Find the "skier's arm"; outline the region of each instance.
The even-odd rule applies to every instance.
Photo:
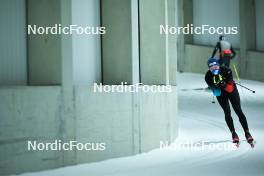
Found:
[[[221,91],[219,87],[220,86],[218,86],[214,84],[212,79],[214,78],[207,72],[205,76],[205,80],[210,90],[212,90],[213,95],[216,96],[220,96],[221,95]]]
[[[212,74],[211,76],[209,72],[207,72],[205,76],[205,81],[210,89],[217,88],[219,88],[219,86],[213,83],[213,79]]]
[[[214,49],[211,57],[213,57],[211,58],[215,57],[216,52],[217,52],[220,47],[220,43],[218,41]]]
[[[236,53],[232,46],[231,45],[232,57],[231,56],[232,60],[234,57],[235,59]]]
[[[223,73],[224,79],[226,83],[234,82],[233,79],[232,70],[226,67],[222,67],[221,69]]]

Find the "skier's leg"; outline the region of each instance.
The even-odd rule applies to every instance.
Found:
[[[224,112],[225,116],[225,120],[229,129],[231,132],[232,134],[235,130],[232,117],[231,114],[230,106],[228,100],[227,94],[223,91],[222,92],[221,96],[218,96],[217,99]]]
[[[246,139],[247,139],[248,143],[252,144],[252,143],[254,140],[249,131],[247,120],[241,108],[240,97],[237,89],[236,86],[234,90],[229,96],[229,98],[233,107],[234,110],[239,118],[239,120],[244,130]]]
[[[248,130],[248,125],[246,117],[243,112],[241,108],[240,98],[237,88],[235,87],[233,92],[230,95],[229,93],[229,98],[233,108],[236,113],[243,128],[246,133]]]

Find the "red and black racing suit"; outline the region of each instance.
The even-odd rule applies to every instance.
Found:
[[[227,124],[230,131],[234,133],[235,130],[231,113],[229,102],[230,101],[233,108],[238,117],[241,124],[245,132],[248,131],[248,125],[246,117],[243,112],[241,108],[240,98],[239,93],[235,84],[233,80],[232,72],[230,68],[224,67],[220,67],[220,74],[218,75],[213,75],[213,74],[209,69],[205,76],[205,80],[208,85],[211,89],[218,88],[222,89],[221,90],[221,95],[216,97],[218,98],[217,99],[224,112],[225,116],[225,120]],[[223,80],[219,80],[220,77]]]

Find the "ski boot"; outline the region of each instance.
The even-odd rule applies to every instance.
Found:
[[[238,136],[236,132],[234,132],[236,131],[232,132],[232,137],[233,143],[237,146],[235,147],[239,147],[240,143],[240,141]]]
[[[255,143],[254,140],[249,131],[246,131],[245,133],[245,137],[247,141],[253,149],[255,147]]]

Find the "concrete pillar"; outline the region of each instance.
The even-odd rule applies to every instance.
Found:
[[[93,85],[93,83],[100,83],[101,81],[101,35],[91,35],[83,34],[81,35],[75,34],[72,35],[73,55],[73,75],[74,85]],[[100,0],[72,0],[72,24],[82,26],[87,26],[100,27]]]
[[[171,52],[174,50],[176,51],[176,41],[175,36],[169,35],[162,35],[159,33],[160,29],[160,25],[164,25],[175,26],[175,1],[167,0],[143,0],[139,2],[140,26],[140,68],[141,82],[145,84],[176,84],[176,60],[177,60],[175,52]]]
[[[241,77],[245,77],[247,74],[247,67],[248,63],[247,51],[250,50],[255,50],[256,48],[256,24],[255,5],[255,0],[241,0],[239,1],[240,19],[240,54],[241,52],[240,59],[240,73]]]
[[[0,86],[15,85],[27,85],[27,66],[26,33],[25,25],[26,23],[26,15],[25,0],[16,1],[6,0],[0,0],[0,13],[1,11],[0,20],[1,25],[0,32],[0,46],[1,50],[0,55]]]
[[[72,35],[61,34],[61,49],[62,79],[62,98],[61,121],[61,127],[60,129],[61,133],[61,137],[64,142],[72,141],[76,140],[76,123],[74,95],[73,78],[73,58]],[[72,23],[72,0],[60,0],[61,14],[60,12],[62,26],[70,26]],[[71,165],[76,164],[76,151],[63,151],[63,165]]]
[[[103,80],[105,84],[120,84],[120,82],[128,82],[129,84],[139,82],[139,81],[145,84],[176,84],[176,72],[177,66],[176,59],[176,40],[175,36],[160,35],[159,30],[160,25],[166,25],[175,26],[175,1],[171,0],[157,0],[153,1],[149,0],[140,1],[130,0],[102,0],[102,10],[102,26],[105,26],[107,30],[106,35],[103,36],[102,43],[103,73]]]
[[[50,34],[46,35],[36,35],[32,34],[28,36],[28,58],[29,72],[28,71],[29,80],[28,81],[30,85],[58,85],[62,83],[61,72],[62,68],[61,67],[61,35],[54,35]],[[43,27],[61,23],[61,15],[60,0],[41,0],[37,1],[33,0],[27,0],[27,21],[28,25],[32,25],[43,26]]]
[[[179,72],[183,72],[184,71],[185,59],[185,45],[184,36],[183,34],[179,34],[178,36],[177,34],[177,54],[178,58],[177,63]],[[183,8],[184,0],[176,0],[176,25],[179,26],[183,26],[184,24],[184,10]]]
[[[188,23],[190,25],[193,24],[193,0],[184,0],[183,5],[183,22],[184,26],[187,26]],[[184,35],[185,44],[193,44],[193,34],[187,34],[189,35]]]
[[[160,25],[166,25],[175,26],[175,0],[101,0],[102,25],[107,29],[106,35],[102,36],[103,79],[105,84],[119,84],[123,81],[130,83],[136,83],[140,81],[144,84],[167,84],[176,85],[177,58],[176,51],[176,37],[173,35],[160,35]],[[146,105],[145,93],[132,93],[132,126],[133,134],[132,136],[133,150],[135,154],[157,147],[157,136],[165,138],[170,141],[175,138],[176,132],[174,131],[175,127],[175,116],[166,116],[168,124],[165,131],[160,132],[153,138],[152,128],[148,126],[153,120],[148,114],[150,107]],[[169,97],[176,97],[176,89],[173,89],[173,93],[170,94]],[[156,115],[157,120],[164,120],[162,116]],[[157,97],[151,94],[146,96]],[[176,112],[178,107],[174,107]],[[173,98],[173,102],[177,100]]]
[[[73,67],[72,44],[72,36],[67,34],[48,34],[38,35],[40,34],[32,35],[32,34],[28,36],[28,41],[29,81],[30,85],[52,85],[57,84],[61,85],[61,92],[62,98],[60,99],[61,103],[60,115],[60,136],[57,136],[63,141],[75,140],[76,124],[74,108],[73,87]],[[72,23],[72,0],[41,0],[37,1],[33,0],[28,0],[27,6],[28,14],[28,24],[42,26],[44,27],[53,26],[60,23],[62,27],[70,26]],[[76,156],[75,151],[61,151],[62,162],[61,165],[70,165],[76,163]]]
[[[188,24],[193,24],[193,0],[176,0],[176,9],[177,13],[176,14],[177,22],[177,26],[183,27],[187,25]],[[188,35],[180,34],[178,35],[177,36],[177,45],[178,63],[178,69],[181,73],[182,72],[186,70],[185,53],[185,44],[192,44],[193,42],[193,35],[191,34]]]
[[[139,61],[139,13],[138,4],[138,0],[132,0],[131,3],[131,31],[132,49],[132,78],[133,84],[138,83],[140,82],[140,78]]]
[[[175,86],[177,83],[177,75],[176,77],[177,69],[177,61],[178,57],[177,52],[177,36],[167,36],[167,49],[168,55],[167,55],[169,63],[168,64],[168,68],[166,68],[170,71],[168,71],[169,77],[168,84],[173,85]],[[174,0],[168,0],[167,3],[167,21],[168,25],[175,26],[176,24],[176,1]]]
[[[106,27],[106,34],[102,36],[102,50],[103,82],[106,84],[119,84],[122,82],[126,82],[131,85],[134,81],[138,81],[138,62],[137,45],[138,47],[137,38],[138,29],[137,26],[137,3],[133,0],[101,0],[101,4],[102,26]]]

